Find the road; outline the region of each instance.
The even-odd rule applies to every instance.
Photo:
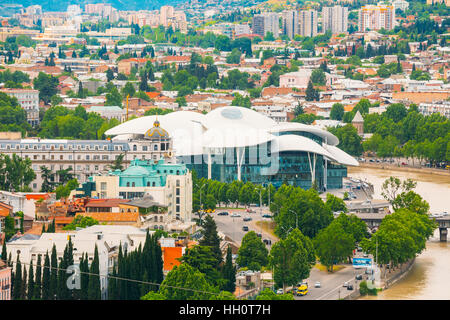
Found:
[[[295,300],[337,300],[350,294],[354,291],[349,290],[345,287],[343,287],[344,282],[348,282],[353,285],[354,289],[358,286],[360,281],[355,280],[355,276],[358,274],[364,274],[364,270],[356,270],[350,265],[346,265],[345,268],[330,274],[331,273],[314,268],[311,270],[310,277],[306,280],[308,283],[308,294],[305,296],[295,296]],[[314,285],[318,280],[321,284],[321,288],[315,288]]]
[[[308,295],[304,296],[295,296],[295,300],[338,300],[354,292],[343,287],[344,282],[350,282],[356,289],[360,281],[355,280],[356,274],[362,274],[365,278],[364,270],[355,270],[352,265],[345,265],[344,269],[331,273],[314,268],[311,270],[310,277],[306,280],[309,285]],[[256,225],[256,221],[271,221],[271,218],[262,218],[261,214],[270,213],[268,209],[263,207],[261,212],[259,208],[251,208],[257,212],[252,213],[248,213],[243,209],[222,209],[216,210],[216,213],[212,215],[220,232],[231,238],[239,247],[246,232],[241,229],[244,225],[249,227],[249,231],[251,230],[262,234],[262,239],[271,239],[273,245],[277,240],[277,238],[266,232]],[[230,214],[227,216],[220,216],[216,214],[225,210]],[[321,288],[315,288],[314,285],[318,280],[321,284]],[[242,220],[246,217],[251,217],[252,221],[245,222]],[[239,213],[242,217],[230,217],[234,213]],[[270,252],[271,247],[268,244],[267,248]]]
[[[271,239],[273,242],[277,240],[273,235],[266,232],[257,226],[255,222],[260,221],[271,221],[271,218],[264,218],[260,215],[265,214],[270,214],[269,209],[263,207],[261,212],[259,208],[251,208],[257,212],[252,213],[248,213],[243,209],[219,209],[215,211],[218,212],[212,215],[216,223],[218,230],[227,236],[231,238],[234,242],[240,246],[243,238],[247,231],[243,231],[243,226],[248,226],[249,231],[254,231],[262,234],[262,239]],[[229,212],[229,216],[220,216],[216,214],[223,211]],[[246,222],[242,220],[246,217],[251,217],[252,221]],[[230,217],[234,213],[239,213],[242,217]],[[270,250],[270,246],[268,246],[268,250]]]

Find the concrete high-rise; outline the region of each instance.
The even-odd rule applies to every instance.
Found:
[[[252,25],[253,33],[260,35],[264,37],[268,33],[266,32],[271,32],[276,39],[279,35],[279,17],[277,13],[269,12],[271,13],[265,13],[254,16]]]
[[[348,24],[348,8],[340,6],[336,6],[332,7],[323,7],[322,14],[322,31],[325,32],[328,30],[331,30],[332,34],[336,34],[343,33],[347,32]]]
[[[160,10],[160,23],[164,26],[166,27],[169,26],[169,22],[171,21],[174,16],[174,7],[170,6],[162,6]]]
[[[316,10],[306,10],[304,11],[300,11],[299,16],[299,34],[302,36],[308,37],[312,37],[317,35],[317,25],[318,15]]]
[[[296,34],[299,34],[299,16],[297,11],[293,10],[286,10],[282,12],[282,28],[283,34],[288,36],[291,40]]]
[[[363,32],[367,30],[379,30],[383,28],[387,30],[393,29],[395,25],[395,11],[393,6],[385,5],[380,5],[376,6],[372,5],[367,5],[362,7],[359,11],[358,30]]]

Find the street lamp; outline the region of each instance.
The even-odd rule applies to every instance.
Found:
[[[297,212],[294,211],[289,209],[289,211],[295,213],[296,217],[296,227],[298,230],[298,216]]]
[[[201,196],[202,194],[201,189],[206,185],[204,184],[199,188],[200,202],[200,210],[202,209],[202,205]],[[194,184],[198,187],[200,186],[198,184]]]

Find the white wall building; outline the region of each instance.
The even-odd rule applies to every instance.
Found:
[[[25,110],[27,114],[27,121],[30,125],[34,126],[39,124],[39,91],[31,89],[18,89],[6,88],[0,90],[0,91],[5,93],[12,97],[16,97],[21,108]]]
[[[328,30],[331,30],[332,34],[336,34],[343,33],[347,32],[348,22],[348,7],[335,6],[333,7],[323,7],[322,14],[322,31],[325,32]]]

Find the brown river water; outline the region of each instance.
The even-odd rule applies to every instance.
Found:
[[[450,300],[450,242],[444,243],[439,243],[439,233],[437,229],[434,235],[427,243],[427,248],[417,257],[414,265],[407,275],[388,289],[381,292],[375,297],[365,297],[360,299],[381,300],[414,300],[421,299],[430,300],[434,299],[443,300]],[[450,213],[450,176],[442,175],[430,174],[425,171],[423,173],[398,171],[383,169],[361,168],[348,167],[348,176],[361,179],[366,180],[374,185],[374,198],[381,198],[381,186],[384,181],[391,176],[397,177],[403,180],[409,178],[417,181],[417,186],[415,190],[418,193],[430,204],[430,212],[435,213],[446,211]]]

